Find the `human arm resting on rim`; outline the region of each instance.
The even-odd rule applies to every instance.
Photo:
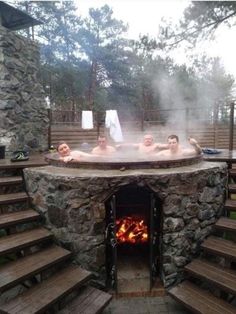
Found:
[[[202,153],[202,149],[198,143],[194,138],[189,137],[188,139],[190,144],[192,145],[194,149],[197,154],[201,154]]]

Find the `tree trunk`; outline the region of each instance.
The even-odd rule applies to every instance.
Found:
[[[93,61],[91,67],[90,78],[88,94],[88,106],[90,110],[92,110],[94,106],[95,95],[96,91],[97,83],[96,85],[97,79],[97,62],[95,61]]]

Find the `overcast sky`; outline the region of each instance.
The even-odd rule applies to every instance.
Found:
[[[129,29],[128,36],[134,39],[138,39],[139,34],[148,34],[153,37],[156,37],[158,33],[158,26],[162,18],[169,20],[175,23],[181,18],[184,10],[191,1],[186,0],[75,0],[78,8],[78,14],[84,16],[88,15],[88,10],[92,7],[97,8],[107,4],[113,9],[114,18],[120,19],[124,22],[129,24]],[[216,39],[215,42],[207,42],[198,46],[198,52],[206,52],[211,56],[217,56],[221,57],[227,72],[236,75],[236,64],[235,60],[236,50],[232,44],[232,38],[235,38],[236,32],[236,27],[230,29],[226,27],[221,27]],[[182,63],[186,61],[185,53],[181,51],[179,52],[174,52],[173,56],[178,63]]]
[[[158,32],[158,26],[160,22],[162,17],[170,18],[174,21],[178,20],[189,1],[185,0],[76,0],[78,8],[78,12],[85,16],[88,12],[88,8],[92,7],[97,8],[103,5],[107,4],[113,9],[114,17],[123,21],[129,24],[129,36],[133,38],[138,38],[140,33],[144,34],[148,33],[153,36],[156,36]]]

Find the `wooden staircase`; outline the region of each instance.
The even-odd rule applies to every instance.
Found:
[[[231,217],[231,213],[236,211],[236,201],[231,198],[232,194],[236,192],[236,184],[233,182],[228,185],[228,198],[225,203],[225,209],[226,217],[220,217],[214,227],[216,235],[212,235],[205,239],[201,245],[202,253],[200,258],[194,260],[185,266],[185,270],[187,279],[169,290],[168,294],[183,304],[194,313],[211,314],[231,314],[236,313],[236,256],[236,220]],[[236,170],[229,170],[229,174],[231,181],[236,180]]]
[[[40,215],[34,210],[29,207],[30,200],[27,194],[23,189],[23,179],[22,172],[18,167],[23,169],[21,161],[5,168],[4,176],[0,178],[0,186],[8,192],[0,195],[0,304],[0,313],[14,313],[18,314],[39,313],[77,313],[86,314],[101,313],[111,299],[111,295],[98,289],[88,286],[92,274],[78,266],[73,264],[71,252],[53,243],[53,234],[41,225]],[[12,175],[12,171],[15,166],[17,175]],[[23,207],[22,209],[17,208],[20,202]],[[16,295],[12,294],[12,290],[17,291]],[[0,170],[4,169],[0,163]],[[11,169],[11,175],[7,172]]]

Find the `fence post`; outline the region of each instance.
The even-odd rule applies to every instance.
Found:
[[[217,148],[218,146],[219,131],[218,118],[219,107],[217,103],[214,107],[213,112],[213,123],[214,139],[214,148]]]
[[[192,136],[193,135],[189,134],[189,119],[190,115],[189,112],[189,108],[186,108],[185,113],[185,132],[187,136],[188,138],[188,136]]]
[[[49,122],[48,133],[48,149],[50,149],[51,145],[51,132],[52,116],[52,111],[49,107],[47,110]]]
[[[229,128],[230,126],[229,131],[230,131],[229,138],[229,150],[232,151],[233,149],[233,143],[234,127],[234,103],[231,103],[230,106],[230,124]]]
[[[143,133],[144,129],[144,111],[145,110],[141,109],[141,130]]]
[[[96,133],[96,138],[98,138],[100,131],[100,112],[98,111],[96,111],[96,131],[97,135]]]

